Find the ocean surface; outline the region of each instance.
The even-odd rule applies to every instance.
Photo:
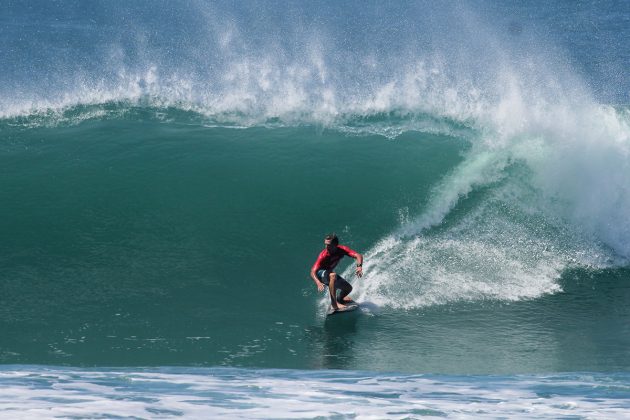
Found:
[[[308,2],[162,1],[3,1],[0,11],[0,418],[423,418],[621,418],[630,412],[630,1],[425,2],[333,1]],[[341,262],[340,272],[353,283],[360,311],[326,318],[327,298],[318,292],[308,273],[330,231],[338,234],[342,243],[364,254],[364,278],[354,278],[352,260]]]

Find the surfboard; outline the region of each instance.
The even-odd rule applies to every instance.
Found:
[[[359,306],[356,302],[355,303],[349,304],[344,308],[339,309],[335,309],[331,306],[330,305],[327,312],[327,316],[329,316],[335,314],[346,312],[350,312],[356,310]]]

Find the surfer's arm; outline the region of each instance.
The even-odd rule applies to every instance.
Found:
[[[355,272],[358,277],[362,277],[363,274],[362,267],[363,262],[363,258],[362,254],[356,253],[355,259],[357,264]]]
[[[315,283],[317,287],[320,292],[324,290],[324,285],[317,277],[316,272],[317,270],[315,266],[313,266],[310,273],[311,277]]]
[[[357,264],[356,271],[355,269],[355,274],[360,278],[363,274],[362,270],[363,258],[362,254],[359,253],[346,246],[340,245],[337,247],[339,248],[348,256],[355,259]]]

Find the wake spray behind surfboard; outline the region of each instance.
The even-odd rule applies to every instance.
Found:
[[[563,290],[558,280],[569,267],[605,267],[627,265],[630,257],[630,222],[626,210],[630,206],[630,117],[626,111],[597,103],[570,69],[542,56],[538,66],[519,69],[506,65],[493,84],[479,86],[480,95],[454,93],[450,99],[456,106],[449,109],[465,110],[456,118],[472,128],[462,139],[470,144],[462,162],[433,187],[433,192],[423,210],[366,252],[365,277],[359,284],[357,299],[397,308],[415,308],[429,305],[482,300],[511,301],[534,298]],[[450,92],[446,84],[442,91]]]
[[[627,265],[630,254],[630,223],[624,214],[630,203],[630,186],[629,119],[612,108],[595,104],[568,101],[536,108],[533,103],[521,116],[521,125],[517,130],[498,117],[490,121],[479,119],[479,125],[485,128],[460,165],[434,187],[432,197],[422,213],[382,240],[366,253],[365,277],[358,285],[358,299],[389,307],[410,309],[429,305],[482,300],[511,301],[534,298],[562,291],[559,280],[568,267],[605,267]]]

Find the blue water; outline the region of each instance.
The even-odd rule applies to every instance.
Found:
[[[630,2],[615,2],[406,2],[239,3],[235,2],[5,1],[0,6],[0,305],[0,417],[156,417],[309,418],[530,417],[618,418],[628,414],[630,350],[630,189]],[[330,230],[365,257],[365,277],[354,279],[349,260],[339,270],[353,283],[360,311],[326,319],[326,297],[318,293],[307,274]]]

